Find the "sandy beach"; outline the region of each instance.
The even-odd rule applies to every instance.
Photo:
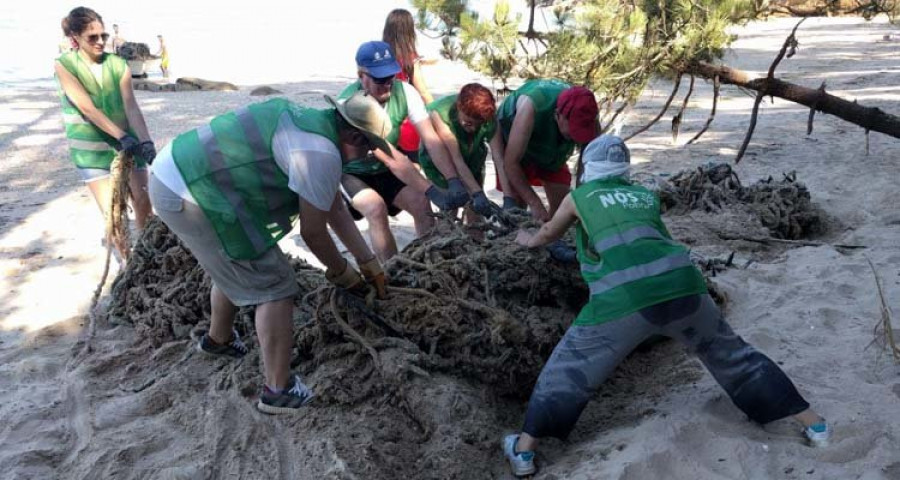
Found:
[[[191,356],[192,344],[185,339],[151,346],[129,325],[100,325],[90,355],[76,357],[92,294],[101,275],[105,255],[99,211],[68,159],[58,100],[52,87],[11,87],[0,91],[0,282],[0,479],[191,478],[512,478],[499,449],[499,437],[520,427],[525,402],[487,395],[482,385],[442,374],[410,386],[440,426],[427,438],[415,438],[415,429],[399,429],[393,439],[375,434],[388,426],[363,424],[367,407],[316,407],[310,416],[271,418],[258,413],[243,387],[260,379],[256,368]],[[779,99],[764,102],[747,156],[734,168],[744,184],[793,172],[825,214],[825,227],[810,246],[708,243],[681,223],[672,233],[703,254],[724,255],[736,250],[735,266],[719,273],[714,282],[727,296],[726,318],[738,333],[781,365],[803,394],[835,427],[832,445],[818,450],[806,446],[796,424],[784,420],[761,427],[746,420],[700,364],[669,344],[653,350],[654,365],[628,379],[617,375],[589,406],[568,442],[548,441],[538,454],[539,479],[900,479],[900,366],[883,348],[875,329],[882,317],[876,272],[888,305],[900,312],[900,214],[896,202],[900,149],[899,140],[864,130],[834,117],[818,114],[812,135],[806,135],[808,109]],[[807,20],[798,32],[800,51],[777,69],[781,79],[816,89],[825,80],[829,93],[900,116],[900,40],[900,30],[883,19],[819,18]],[[698,80],[677,145],[672,145],[668,118],[629,142],[635,171],[641,175],[670,174],[710,162],[732,162],[746,131],[754,98],[725,86],[710,130],[695,145],[682,145],[704,124],[712,102],[712,84]],[[248,94],[257,84],[241,84],[238,92],[135,92],[158,147],[222,113],[261,99]],[[797,20],[777,19],[742,26],[724,64],[763,75]],[[335,94],[353,79],[348,75],[268,84],[298,103],[324,108],[323,94]],[[480,76],[444,60],[424,71],[436,96],[452,92]],[[655,82],[621,129],[626,136],[655,115],[672,88],[669,82]],[[414,238],[411,217],[403,213],[392,222],[402,248]],[[284,250],[313,262],[296,230],[280,243]],[[858,249],[835,248],[835,244],[865,246]]]

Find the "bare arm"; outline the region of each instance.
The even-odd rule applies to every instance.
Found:
[[[425,118],[414,125],[421,139],[433,162],[436,167],[447,180],[459,176],[457,169],[444,143],[435,130],[433,123],[429,118]]]
[[[505,147],[503,166],[509,183],[512,189],[532,210],[533,214],[537,219],[545,221],[549,219],[549,214],[543,205],[540,199],[529,184],[521,165],[522,160],[525,154],[526,148],[534,127],[535,115],[533,104],[527,99],[517,108],[517,112],[512,124],[508,141]]]
[[[69,99],[89,122],[116,139],[123,137],[127,133],[112,121],[101,111],[96,107],[87,92],[75,76],[73,75],[58,62],[55,63],[55,70],[63,91]]]
[[[413,64],[413,69],[412,84],[422,97],[423,101],[427,104],[431,103],[434,99],[430,93],[422,73],[421,66],[421,62],[417,59]]]
[[[423,177],[410,160],[406,156],[391,145],[391,156],[378,149],[373,151],[376,158],[387,166],[392,173],[405,184],[424,194],[433,184]]]
[[[316,207],[301,197],[299,218],[300,222],[301,236],[312,253],[329,269],[337,272],[344,271],[347,261],[342,257],[327,230],[327,222],[330,212],[317,209]]]
[[[549,221],[543,224],[539,230],[535,233],[524,230],[520,230],[516,238],[516,242],[530,248],[534,248],[547,245],[561,238],[565,233],[578,219],[577,212],[570,193],[564,199],[554,215]]]
[[[469,191],[473,193],[482,190],[482,185],[480,185],[466,164],[460,150],[458,142],[454,134],[441,118],[439,113],[435,112],[431,112],[430,117],[436,133],[443,143],[449,153],[457,173]]]
[[[356,259],[359,265],[374,258],[374,254],[364,240],[351,215],[339,193],[335,197],[335,199],[328,214],[328,223],[341,241]]]
[[[514,191],[509,183],[504,166],[504,160],[505,146],[502,137],[499,122],[497,122],[495,133],[489,142],[492,158],[501,188],[509,196],[514,196]]]
[[[151,139],[145,120],[135,98],[130,74],[126,72],[123,76],[120,82],[120,89],[124,103],[127,120],[129,125],[134,131],[140,141],[150,141]]]

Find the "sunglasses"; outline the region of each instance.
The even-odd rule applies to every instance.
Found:
[[[89,43],[97,43],[101,40],[105,43],[109,38],[111,34],[105,33],[100,34],[93,34],[82,37],[87,39]]]
[[[394,79],[395,76],[393,75],[386,77],[375,77],[367,73],[364,75],[366,75],[376,84],[381,85],[385,85],[391,83]]]

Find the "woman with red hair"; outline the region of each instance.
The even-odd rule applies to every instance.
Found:
[[[470,83],[462,87],[459,94],[447,96],[430,103],[427,108],[435,130],[449,152],[460,178],[472,196],[472,209],[481,216],[490,216],[493,210],[499,208],[488,200],[483,190],[488,142],[491,146],[492,156],[496,164],[502,163],[503,155],[503,146],[495,121],[496,105],[494,97],[488,89],[478,83]],[[419,159],[423,172],[435,185],[446,188],[447,181],[436,167],[423,146],[419,151]]]

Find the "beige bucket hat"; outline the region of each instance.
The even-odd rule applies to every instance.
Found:
[[[389,117],[382,106],[372,97],[361,90],[344,100],[337,100],[325,94],[326,101],[331,104],[348,123],[362,132],[375,148],[379,149],[390,155],[391,151],[389,144],[385,139],[392,129],[392,125]]]

